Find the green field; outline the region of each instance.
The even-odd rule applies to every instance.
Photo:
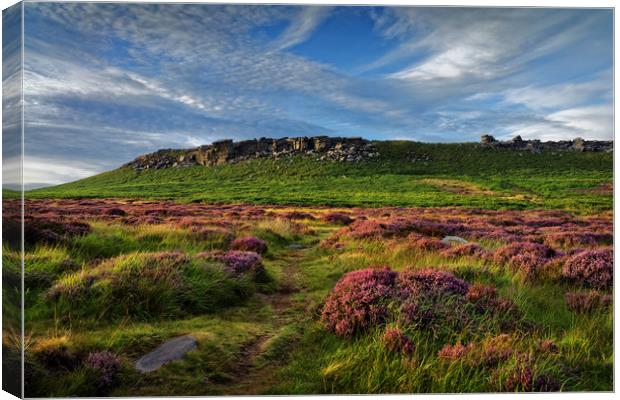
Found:
[[[183,202],[236,203],[348,206],[462,206],[492,209],[564,209],[582,212],[593,212],[612,209],[613,154],[608,153],[546,152],[535,154],[530,152],[486,149],[474,143],[460,144],[430,144],[394,141],[375,143],[381,154],[380,160],[357,163],[320,162],[307,157],[274,160],[264,159],[207,168],[200,166],[185,168],[173,168],[140,172],[129,169],[119,169],[67,184],[27,192],[27,198],[73,198],[77,197],[174,199]],[[428,155],[432,161],[409,161],[416,155]]]

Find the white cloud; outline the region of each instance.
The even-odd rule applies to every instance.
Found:
[[[504,92],[503,95],[506,102],[514,104],[522,104],[531,109],[538,110],[544,110],[562,108],[580,104],[589,103],[596,99],[611,100],[612,82],[611,70],[604,73],[600,74],[592,80],[576,83],[572,82],[562,83],[546,86],[541,86],[529,85],[525,87],[510,89]]]
[[[308,39],[315,30],[329,15],[331,8],[323,6],[312,6],[301,8],[299,13],[293,18],[289,25],[279,37],[272,43],[272,47],[277,50],[283,50],[294,46],[304,42]]]
[[[109,167],[109,165],[101,165],[78,160],[73,160],[66,158],[50,158],[25,155],[24,160],[23,178],[25,185],[42,184],[58,184],[77,179],[85,178],[100,172],[102,168]]]
[[[574,111],[593,103],[611,103],[605,88],[610,75],[593,84],[590,71],[579,75],[579,82],[550,85],[544,77],[529,72],[530,62],[557,50],[565,51],[578,40],[588,37],[594,18],[577,18],[564,11],[517,9],[384,8],[373,9],[377,33],[391,39],[387,52],[361,71],[369,71],[384,65],[397,72],[387,76],[357,75],[290,52],[291,48],[309,39],[330,15],[329,7],[233,6],[193,4],[27,3],[28,15],[38,16],[26,44],[26,112],[29,155],[47,160],[68,160],[90,163],[101,170],[119,165],[140,154],[166,147],[192,147],[225,137],[242,139],[259,136],[287,136],[325,133],[366,135],[375,138],[408,137],[437,141],[470,140],[484,130],[501,134],[514,130],[531,136],[552,133],[556,137],[574,137],[581,129],[601,130],[603,118],[592,112],[585,116],[591,125],[581,125]],[[271,40],[265,28],[286,26],[280,36]],[[74,164],[75,178],[91,169]],[[580,57],[579,48],[570,50],[574,60]],[[60,175],[51,173],[50,179],[57,183]],[[69,169],[61,174],[69,179]],[[364,7],[354,12],[369,12]]]
[[[608,104],[569,108],[549,114],[537,119],[531,119],[513,123],[506,126],[505,134],[500,138],[506,139],[519,135],[526,139],[537,139],[545,141],[552,140],[563,140],[572,139],[576,137],[581,137],[588,140],[613,140],[613,107]]]
[[[594,105],[563,110],[548,115],[547,119],[554,122],[558,122],[569,128],[573,129],[577,132],[582,132],[581,136],[588,139],[594,139],[609,140],[613,139],[613,108],[611,104],[606,104],[602,105]]]
[[[386,36],[400,38],[403,43],[371,64],[365,69],[375,69],[418,54],[423,58],[392,74],[394,78],[421,81],[440,79],[458,80],[465,79],[489,80],[516,73],[528,62],[553,53],[588,35],[600,20],[598,15],[588,15],[577,19],[571,10],[467,8],[456,10],[449,8],[413,8],[388,8],[383,15],[375,17],[377,30]]]

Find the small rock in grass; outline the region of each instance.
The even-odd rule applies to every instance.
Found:
[[[464,244],[468,243],[467,240],[457,236],[445,236],[441,241],[442,243],[452,245],[457,245]]]
[[[197,348],[197,342],[195,338],[189,335],[184,335],[172,339],[164,343],[149,353],[142,357],[137,361],[135,366],[137,370],[143,373],[155,371],[162,367],[166,363],[183,358],[186,353]]]

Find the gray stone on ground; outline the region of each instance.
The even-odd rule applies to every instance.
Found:
[[[288,249],[295,250],[305,249],[304,245],[295,243],[294,244],[290,244],[288,247]]]
[[[446,236],[440,241],[446,244],[452,245],[454,244],[458,245],[460,244],[464,244],[468,243],[467,240],[457,236]]]
[[[183,358],[186,353],[197,348],[197,342],[195,338],[189,335],[184,335],[172,339],[162,344],[152,351],[142,357],[137,361],[135,366],[137,370],[143,373],[155,371],[168,362]]]

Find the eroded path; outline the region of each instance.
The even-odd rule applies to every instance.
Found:
[[[153,344],[136,353],[134,362],[141,356],[166,340],[181,335],[191,335],[197,339],[199,347],[181,359],[165,365],[158,370],[144,374],[134,371],[128,371],[127,379],[110,395],[114,396],[205,395],[248,395],[265,393],[278,384],[277,372],[289,359],[289,355],[299,338],[299,327],[307,318],[304,289],[303,264],[312,263],[316,256],[315,245],[306,245],[302,248],[295,246],[286,247],[265,258],[264,262],[275,282],[272,289],[256,293],[245,305],[230,309],[223,313],[204,315],[184,320],[164,321],[155,328],[145,325],[145,329],[153,330],[144,337],[151,337],[158,331],[165,335],[153,340]]]
[[[277,383],[276,371],[283,361],[281,357],[287,354],[279,354],[280,347],[290,345],[287,341],[292,340],[286,334],[299,320],[303,311],[303,305],[299,298],[295,298],[302,292],[301,281],[301,265],[312,251],[312,247],[300,249],[294,248],[282,255],[278,261],[281,265],[277,290],[271,294],[260,294],[256,295],[271,309],[270,323],[267,331],[258,334],[242,346],[237,358],[235,374],[230,386],[225,390],[223,394],[240,395],[261,394]]]

